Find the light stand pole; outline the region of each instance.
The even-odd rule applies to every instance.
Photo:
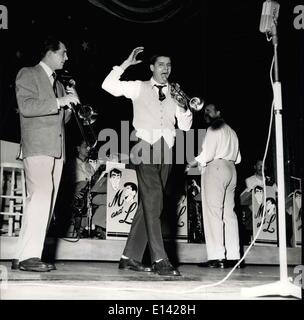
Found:
[[[274,295],[287,296],[293,296],[300,299],[301,297],[301,287],[294,285],[288,277],[287,260],[286,231],[285,204],[285,192],[284,169],[283,135],[282,120],[282,99],[281,84],[279,80],[278,58],[277,54],[278,40],[276,24],[274,20],[271,26],[272,41],[274,48],[274,72],[275,80],[273,85],[274,99],[275,127],[276,149],[277,178],[278,188],[278,214],[279,228],[278,232],[279,240],[279,251],[280,273],[280,280],[269,284],[248,288],[241,288],[241,295],[245,297],[253,297]]]

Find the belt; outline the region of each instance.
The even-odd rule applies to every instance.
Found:
[[[229,160],[221,158],[216,158],[218,159],[214,159],[206,163],[206,165],[214,161],[218,160],[222,160],[231,162],[235,163],[235,161],[233,160]]]

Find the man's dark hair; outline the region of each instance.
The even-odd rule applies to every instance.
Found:
[[[269,200],[271,204],[277,205],[276,200],[274,198],[270,197],[269,196],[266,200],[266,204]]]
[[[116,168],[113,168],[110,172],[109,174],[111,178],[113,172],[114,173],[121,175],[119,176],[122,176],[122,171]]]
[[[137,192],[137,187],[135,183],[131,182],[126,182],[124,185],[124,187],[130,186],[132,190],[133,191]]]
[[[172,58],[170,54],[163,52],[165,53],[161,53],[153,54],[155,55],[151,56],[150,61],[150,65],[154,65],[157,59],[157,58],[162,57],[167,57],[171,59],[172,59]]]
[[[211,105],[214,106],[214,107],[216,111],[220,111],[222,116],[223,111],[223,108],[221,104],[219,103],[210,103],[206,105],[206,107]]]
[[[48,37],[44,39],[41,45],[40,53],[40,57],[41,59],[45,56],[48,51],[54,51],[52,52],[59,50],[61,41],[56,38],[55,36],[51,35],[48,36]]]
[[[220,116],[218,118],[212,119],[214,120],[210,123],[210,127],[215,130],[221,128],[225,123],[222,112],[223,108],[222,108],[221,104],[210,103],[205,106],[213,106],[215,110],[220,112]]]

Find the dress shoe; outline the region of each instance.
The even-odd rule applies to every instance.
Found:
[[[49,272],[50,270],[50,269],[47,263],[42,262],[40,258],[30,258],[25,260],[24,260],[19,263],[19,269],[23,271],[27,271],[42,272]]]
[[[141,272],[150,272],[153,270],[149,267],[145,266],[140,262],[130,258],[126,259],[125,258],[121,258],[119,264],[119,269],[124,270],[131,270]]]
[[[213,260],[209,260],[206,262],[198,264],[199,267],[212,268],[219,268],[223,269],[227,267],[225,259],[217,259]]]
[[[173,267],[168,259],[168,258],[164,259],[163,259],[158,262],[154,262],[152,266],[152,270],[156,273],[160,275],[181,276],[180,272]]]
[[[51,271],[54,270],[52,271],[57,270],[56,265],[54,263],[44,262],[46,264],[50,271]]]
[[[11,269],[14,270],[19,270],[20,268],[20,264],[18,259],[13,259],[12,262]],[[57,270],[56,266],[54,265],[56,264],[44,262],[46,264],[50,271],[55,270]]]
[[[17,259],[12,259],[11,269],[14,270],[19,270],[19,260]]]
[[[226,260],[225,262],[226,268],[232,268],[237,264],[239,260]],[[245,266],[245,264],[243,260],[237,267],[239,269],[244,268]]]

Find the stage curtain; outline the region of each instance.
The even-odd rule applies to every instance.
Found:
[[[201,1],[195,0],[134,0],[88,0],[90,3],[99,7],[111,14],[125,20],[140,23],[156,23],[165,21],[177,16],[189,17],[196,13],[200,2]]]

